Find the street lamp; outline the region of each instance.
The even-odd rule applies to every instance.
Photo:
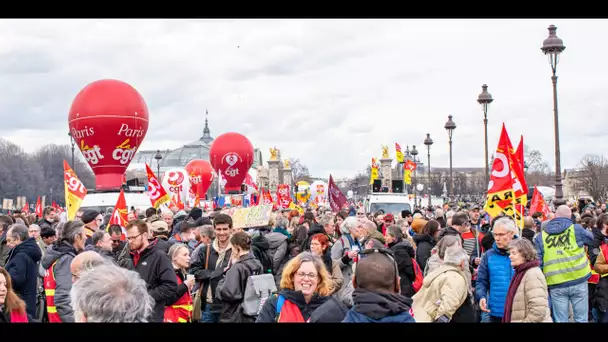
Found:
[[[413,184],[415,204],[417,203],[417,194],[416,183],[417,181],[416,176],[417,164],[418,166],[417,160],[417,156],[419,153],[416,148],[416,145],[413,145],[412,149],[410,152],[411,155],[413,160],[416,165],[416,169],[414,169],[414,181],[412,182]]]
[[[71,132],[68,132],[68,136],[70,137],[71,143],[71,167],[73,168],[74,172],[76,172],[75,169],[74,161],[75,143],[73,136],[72,137]]]
[[[157,162],[157,176],[160,183],[160,163],[162,158],[163,158],[160,152],[160,150],[157,150],[156,154],[155,154],[154,158]]]
[[[485,179],[486,187],[489,183],[489,171],[488,148],[488,135],[487,122],[488,124],[487,115],[488,106],[493,100],[491,94],[487,92],[488,85],[484,84],[482,86],[482,93],[478,96],[477,103],[481,104],[484,115],[484,121],[483,119],[484,124],[485,138]]]
[[[424,142],[424,144],[427,148],[428,165],[426,166],[428,167],[427,172],[429,185],[428,190],[429,197],[428,199],[428,203],[429,207],[432,205],[431,200],[431,186],[430,188],[431,180],[431,173],[430,152],[430,148],[433,143],[433,141],[430,136],[430,133],[427,133]]]
[[[449,169],[449,182],[450,186],[449,191],[449,196],[452,197],[454,196],[453,184],[452,163],[452,142],[453,132],[456,128],[457,127],[455,123],[452,119],[453,117],[452,115],[448,115],[448,120],[443,127],[447,130],[449,139],[449,164],[450,162]]]
[[[544,54],[548,56],[552,71],[553,98],[554,114],[555,155],[555,166],[556,170],[555,179],[555,196],[556,200],[562,200],[563,196],[561,177],[561,166],[560,155],[559,134],[558,110],[557,93],[557,81],[556,70],[560,55],[565,49],[562,39],[558,38],[556,34],[557,27],[551,24],[548,29],[549,31],[549,37],[543,41],[543,45],[541,49]]]

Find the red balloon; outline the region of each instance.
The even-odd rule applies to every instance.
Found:
[[[96,186],[97,190],[118,189],[122,184],[122,176],[143,141],[148,129],[149,117],[147,105],[139,92],[130,85],[119,80],[107,79],[93,82],[82,89],[75,98],[70,109],[68,118],[70,133],[72,137],[95,174],[96,178]]]
[[[201,199],[205,199],[205,196],[213,180],[213,169],[209,162],[204,160],[196,159],[197,160],[192,160],[184,167],[189,176],[190,184],[193,193]]]
[[[214,140],[210,148],[209,154],[211,164],[226,181],[225,186],[225,192],[238,192],[254,160],[254,151],[251,142],[244,136],[238,133],[233,132],[229,132],[221,135]]]

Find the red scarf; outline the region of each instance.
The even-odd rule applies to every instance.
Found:
[[[10,319],[11,323],[28,323],[28,318],[26,313],[21,313],[16,310],[12,310],[10,314]]]
[[[504,313],[502,323],[510,323],[513,304],[515,295],[520,284],[527,270],[531,268],[540,266],[540,260],[536,260],[534,261],[527,262],[515,267],[515,273],[512,279],[508,290],[504,309]]]
[[[304,323],[305,321],[300,310],[297,305],[286,299],[285,299],[279,315],[278,323]]]

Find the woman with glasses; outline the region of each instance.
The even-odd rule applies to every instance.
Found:
[[[291,259],[286,265],[283,271],[280,286],[279,294],[267,299],[256,319],[256,323],[301,323],[308,322],[312,313],[325,302],[333,291],[331,278],[321,258],[309,252],[304,252]]]
[[[0,323],[28,323],[30,320],[26,312],[26,303],[13,291],[11,278],[8,272],[4,268],[0,267]]]

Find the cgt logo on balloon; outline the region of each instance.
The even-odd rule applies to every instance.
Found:
[[[135,154],[137,150],[137,146],[130,147],[130,139],[128,138],[119,145],[113,150],[112,155],[113,159],[117,161],[123,165],[127,165],[131,161]]]
[[[181,193],[183,190],[183,183],[185,179],[184,173],[172,171],[168,172],[167,181],[169,185],[169,191],[175,193]]]
[[[225,162],[229,166],[225,169],[224,174],[231,177],[235,177],[235,176],[239,175],[239,169],[234,167],[238,162],[242,162],[243,161],[241,157],[236,153],[232,152],[225,154],[222,159],[222,166]]]

